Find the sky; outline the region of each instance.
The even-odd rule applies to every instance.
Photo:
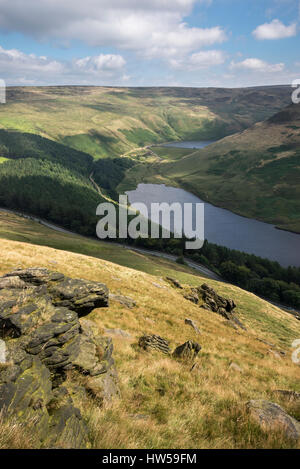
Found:
[[[79,0],[0,0],[0,79],[4,79],[7,85],[64,85],[153,86],[230,87],[287,84],[300,77],[300,0]]]

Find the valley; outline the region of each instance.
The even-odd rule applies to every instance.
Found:
[[[121,464],[137,468],[150,464],[203,464],[203,449],[232,461],[236,455],[213,450],[300,450],[300,123],[299,0],[110,0],[61,2],[54,0],[0,0],[0,450],[8,450],[11,463],[43,466],[46,454],[48,464],[69,464],[74,455],[77,465]]]
[[[176,158],[176,148],[172,157],[173,149],[168,148],[166,153],[163,147],[159,149],[160,157],[165,154],[165,159],[145,166],[139,165],[128,171],[118,190],[135,189],[138,182],[161,183],[182,188],[219,207],[226,208],[240,215],[274,224],[279,228],[300,233],[300,227],[300,188],[299,152],[300,142],[300,110],[298,105],[291,105],[264,121],[256,124],[240,133],[228,136],[200,150],[193,150],[182,157]]]

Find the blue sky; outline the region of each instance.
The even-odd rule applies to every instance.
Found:
[[[5,79],[8,85],[44,85],[67,84],[135,86],[220,86],[228,87],[291,83],[295,79],[300,78],[300,0],[84,0],[0,0],[0,78]]]

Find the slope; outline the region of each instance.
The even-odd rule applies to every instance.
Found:
[[[293,231],[300,232],[300,124],[300,107],[296,105],[290,105],[272,117],[241,132],[227,137],[201,150],[195,152],[173,162],[164,161],[145,168],[141,165],[128,172],[127,180],[123,181],[123,187],[135,185],[137,179],[152,182],[164,181],[172,185],[177,185],[194,193],[201,198],[214,204],[231,210],[242,215],[258,219],[275,224],[281,228]]]
[[[296,403],[274,394],[275,389],[288,389],[299,391],[299,366],[291,361],[291,342],[300,335],[299,322],[279,309],[253,295],[231,285],[213,281],[208,282],[221,294],[234,299],[238,306],[238,316],[247,327],[247,331],[233,329],[218,315],[200,308],[184,298],[180,290],[173,289],[161,276],[165,275],[159,262],[153,275],[118,265],[109,261],[100,259],[103,249],[100,243],[97,254],[98,258],[24,242],[1,239],[0,276],[18,266],[44,266],[71,276],[104,282],[112,293],[125,295],[134,299],[137,304],[135,308],[129,309],[112,300],[108,309],[95,310],[89,317],[102,332],[107,328],[122,328],[131,336],[113,336],[115,358],[120,380],[121,397],[102,409],[76,397],[76,404],[89,424],[94,448],[286,448],[297,447],[297,443],[285,439],[281,433],[264,431],[250,419],[244,403],[250,399],[266,398],[281,404],[290,414],[299,419],[299,408]],[[172,349],[187,340],[197,340],[202,347],[196,366],[191,372],[191,364],[152,352],[146,353],[137,347],[138,338],[145,332],[160,334],[170,341]],[[1,228],[16,234],[22,225],[21,237],[30,235],[23,229],[33,230],[32,222],[13,218]],[[203,283],[203,278],[186,273],[184,284],[195,285]],[[201,331],[201,336],[183,322],[187,317],[197,322]],[[3,424],[0,431],[0,443],[5,447],[5,428]],[[28,439],[28,446],[35,446],[35,439]],[[238,365],[241,371],[229,366],[233,362]],[[45,236],[46,228],[41,227],[41,235]],[[18,428],[15,423],[16,446]],[[40,228],[35,225],[36,234]]]
[[[7,104],[0,107],[0,128],[36,134],[46,137],[92,155],[96,158],[115,157],[133,149],[147,144],[180,139],[216,139],[241,130],[258,121],[268,117],[288,103],[290,90],[288,86],[265,87],[239,89],[195,88],[124,88],[66,86],[62,87],[12,87],[7,90]]]

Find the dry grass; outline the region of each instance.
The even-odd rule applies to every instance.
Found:
[[[24,423],[20,423],[16,417],[5,417],[3,413],[4,412],[0,412],[0,449],[35,449],[38,445],[38,440],[37,435],[34,434],[34,422],[29,422],[25,425]]]
[[[1,240],[0,275],[16,267],[43,266],[71,276],[105,282],[112,293],[119,293],[133,298],[138,304],[134,309],[128,309],[113,301],[109,308],[96,310],[90,315],[101,331],[105,328],[120,328],[129,332],[133,338],[114,337],[114,355],[120,379],[121,397],[103,409],[97,408],[90,399],[76,403],[90,422],[92,445],[97,448],[271,448],[295,447],[295,443],[285,440],[281,434],[264,432],[248,419],[245,409],[245,402],[251,399],[264,398],[277,402],[298,419],[300,414],[296,404],[273,395],[274,389],[291,389],[299,392],[299,367],[291,361],[291,342],[300,336],[300,324],[296,319],[252,294],[227,284],[190,276],[186,277],[201,284],[204,280],[217,289],[220,293],[233,298],[238,305],[238,315],[247,327],[247,331],[237,331],[229,327],[220,316],[200,308],[183,298],[182,294],[162,279],[158,264],[158,277],[92,257],[8,240]],[[191,363],[179,361],[155,352],[148,353],[137,349],[137,340],[144,332],[158,334],[169,340],[172,349],[189,339],[198,341],[202,347],[196,366],[191,372]],[[268,340],[275,345],[274,349],[283,351],[287,354],[279,359],[270,352],[270,347],[256,338]],[[197,335],[193,329],[183,322],[188,317],[195,321],[201,330],[201,335]],[[229,368],[233,361],[243,369],[242,374]]]

